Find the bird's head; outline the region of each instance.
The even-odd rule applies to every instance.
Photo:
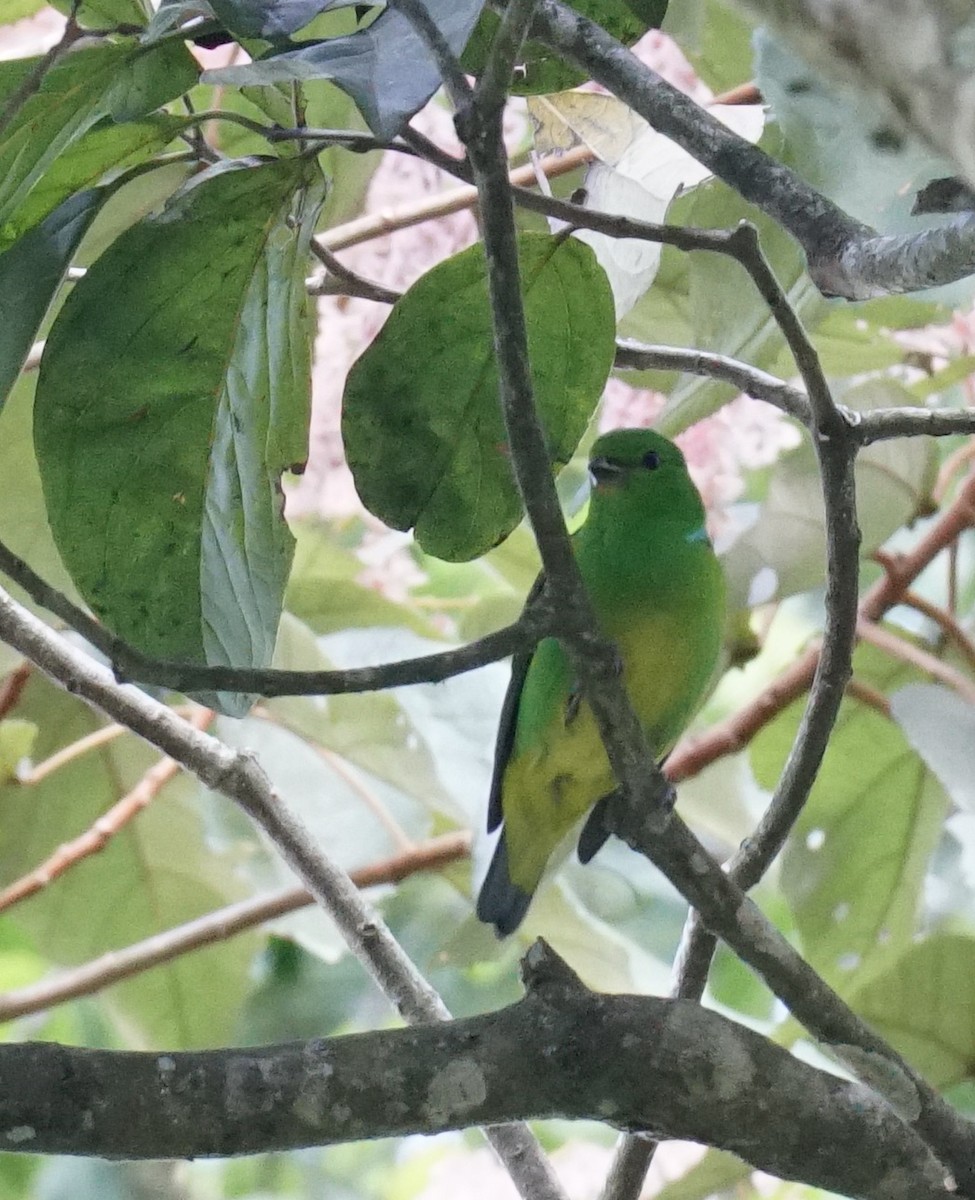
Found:
[[[593,444],[589,462],[589,475],[592,488],[592,508],[621,513],[632,511],[642,518],[676,518],[702,525],[704,514],[701,499],[688,473],[684,456],[676,445],[659,433],[645,429],[619,429],[604,435]]]

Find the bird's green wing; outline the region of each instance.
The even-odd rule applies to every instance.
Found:
[[[519,706],[524,682],[534,654],[534,648],[512,657],[511,675],[501,711],[495,747],[493,774],[487,814],[487,832],[493,832],[503,821],[502,801],[502,786],[504,775],[514,744]],[[544,587],[544,576],[540,573],[531,588],[526,599],[524,610],[529,611],[538,599]]]

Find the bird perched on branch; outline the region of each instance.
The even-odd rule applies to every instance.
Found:
[[[643,429],[622,429],[604,435],[595,442],[589,462],[591,497],[587,519],[573,537],[575,556],[603,633],[616,644],[624,686],[656,756],[665,757],[696,711],[714,674],[721,647],[725,605],[723,576],[706,530],[704,506],[679,449],[662,435]],[[501,835],[477,901],[477,915],[503,937],[521,923],[552,853],[591,809],[578,841],[579,859],[588,863],[609,836],[604,823],[605,802],[617,786],[590,707],[580,693],[565,651],[556,638],[548,637],[531,652],[515,658],[500,721],[488,815],[488,832],[502,825]]]

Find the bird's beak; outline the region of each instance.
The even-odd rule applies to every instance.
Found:
[[[626,468],[620,464],[602,456],[598,456],[590,459],[588,471],[591,484],[593,488],[597,488],[616,485],[622,481]]]

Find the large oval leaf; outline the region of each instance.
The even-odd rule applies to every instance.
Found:
[[[99,189],[89,189],[71,196],[42,222],[0,255],[0,408],[2,408],[28,354],[41,323],[70,263],[71,258],[107,193]]]
[[[344,398],[343,431],[347,456],[361,498],[371,512],[396,529],[414,528],[417,540],[428,553],[454,562],[477,557],[506,536],[523,514],[512,471],[501,412],[483,247],[479,244],[442,263],[418,280],[397,304],[384,328],[349,373]],[[522,234],[518,241],[535,396],[546,429],[553,463],[566,464],[580,440],[610,370],[614,346],[614,303],[609,285],[590,248],[573,239],[560,239],[541,234]]]
[[[182,193],[164,212],[129,229],[100,257],[68,299],[48,338],[35,401],[35,442],[52,531],[66,565],[91,607],[117,633],[150,654],[187,661],[257,665],[270,661],[294,543],[281,514],[280,474],[305,456],[309,391],[308,337],[304,280],[308,241],[321,200],[320,185],[306,186],[308,167],[293,160],[251,168],[211,172]]]

